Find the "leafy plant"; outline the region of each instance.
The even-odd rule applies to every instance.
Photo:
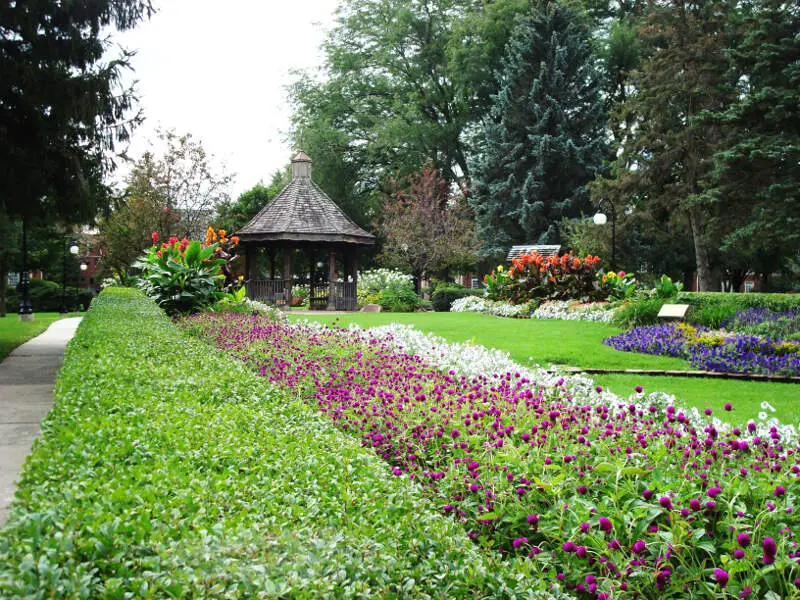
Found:
[[[677,295],[683,288],[683,284],[681,283],[675,284],[670,277],[665,274],[663,274],[656,282],[653,288],[658,298],[671,298]]]
[[[608,298],[612,300],[626,300],[632,298],[637,288],[637,284],[632,273],[610,271],[605,273],[598,273],[597,276],[600,290]]]
[[[581,258],[568,254],[546,257],[534,252],[530,254],[523,254],[518,258],[512,259],[512,265],[504,276],[502,269],[498,268],[496,282],[486,281],[491,299],[507,300],[513,303],[523,303],[533,299],[579,300],[583,301],[604,299],[609,294],[601,286],[596,277],[600,259],[591,255]]]
[[[238,238],[227,239],[224,229],[217,232],[209,227],[204,244],[186,239],[171,238],[157,247],[159,238],[157,233],[152,233],[153,245],[136,265],[141,271],[139,287],[170,315],[193,312],[197,312],[223,298],[226,288],[228,292],[235,291],[237,283],[232,276],[227,264],[232,260],[232,247],[238,243]]]

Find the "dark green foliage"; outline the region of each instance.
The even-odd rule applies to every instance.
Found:
[[[594,176],[606,155],[604,126],[605,114],[599,92],[601,81],[596,68],[588,30],[580,15],[568,7],[554,3],[541,3],[518,24],[507,47],[499,78],[500,89],[482,131],[483,142],[473,161],[473,185],[468,199],[475,210],[478,234],[484,243],[481,253],[485,256],[501,256],[513,243],[556,243],[560,241],[558,223],[565,217],[576,217],[591,210],[585,186]]]
[[[708,303],[691,307],[687,312],[686,319],[690,323],[714,329],[719,329],[723,323],[735,315],[739,309],[735,302],[726,302],[722,302]]]
[[[34,312],[57,312],[62,308],[63,292],[62,284],[51,281],[39,279],[32,279],[29,283],[29,294]],[[79,309],[87,311],[95,294],[91,291],[84,289],[67,286],[66,290],[67,308],[71,310]],[[18,312],[20,299],[17,291],[8,294],[7,305],[7,312],[12,313]]]
[[[446,312],[450,311],[451,305],[456,300],[468,296],[484,296],[484,290],[475,290],[456,285],[439,284],[431,297],[432,305],[435,311],[442,312]]]
[[[68,2],[4,2],[0,7],[0,168],[0,210],[14,219],[41,216],[79,221],[92,219],[107,202],[102,177],[109,166],[103,151],[114,150],[115,142],[127,139],[130,127],[139,117],[129,114],[135,101],[133,90],[121,88],[120,79],[129,66],[130,53],[125,52],[118,59],[103,60],[112,43],[106,34],[111,25],[121,30],[133,27],[154,11],[149,0],[75,0]]]
[[[483,598],[531,597],[529,577],[480,553],[456,523],[426,501],[413,482],[394,477],[382,461],[291,395],[277,392],[239,362],[178,330],[154,304],[134,290],[112,287],[101,294],[68,349],[56,389],[56,404],[43,424],[43,433],[26,465],[10,515],[0,534],[0,597],[114,598],[129,594],[142,597],[231,598],[278,597],[285,598],[380,597]]]

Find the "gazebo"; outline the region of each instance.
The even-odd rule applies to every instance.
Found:
[[[344,214],[340,208],[311,179],[311,158],[300,150],[292,160],[292,180],[277,196],[267,203],[255,217],[236,234],[245,252],[245,277],[248,297],[285,306],[291,306],[293,285],[308,286],[311,309],[356,310],[356,293],[358,262],[358,247],[375,244],[375,236],[363,230]]]

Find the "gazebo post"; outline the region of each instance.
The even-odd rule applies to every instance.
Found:
[[[352,279],[354,284],[357,284],[358,270],[358,247],[353,247],[352,252],[351,269],[351,273]]]
[[[252,257],[252,247],[248,244],[245,248],[244,272],[245,280],[248,281],[251,279]]]
[[[292,270],[293,248],[290,244],[286,244],[283,248],[284,267],[283,271],[284,283],[284,298],[287,309],[291,307],[292,291],[292,279],[293,275]]]
[[[269,248],[268,251],[269,266],[270,272],[270,279],[273,280],[275,279],[275,268],[276,254],[274,248]]]
[[[333,246],[329,250],[329,288],[327,310],[336,310],[335,300],[334,302],[335,294],[335,287],[336,252]]]

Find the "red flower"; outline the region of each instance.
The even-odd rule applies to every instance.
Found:
[[[159,236],[158,232],[152,232],[151,237],[152,241],[155,246],[159,240]]]

